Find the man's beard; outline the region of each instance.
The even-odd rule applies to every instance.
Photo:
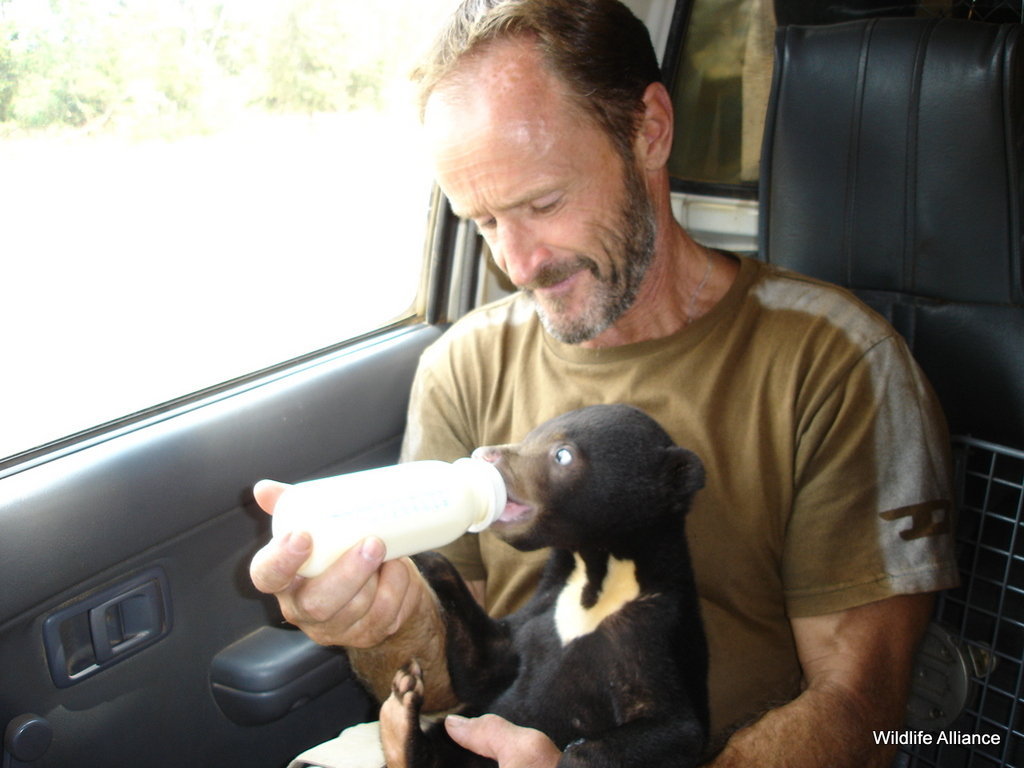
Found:
[[[563,343],[576,344],[593,339],[612,325],[634,304],[641,284],[653,259],[656,233],[654,210],[641,174],[630,157],[624,164],[624,193],[617,229],[603,228],[600,234],[601,247],[607,259],[609,274],[602,277],[597,261],[579,254],[571,261],[551,265],[540,270],[536,278],[524,291],[533,301],[542,324],[549,334]],[[574,317],[561,317],[566,308],[561,299],[549,299],[550,306],[545,306],[535,296],[535,289],[553,286],[583,269],[590,270],[597,282],[581,313]]]

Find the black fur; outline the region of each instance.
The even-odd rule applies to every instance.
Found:
[[[475,455],[494,462],[506,480],[510,498],[526,513],[517,521],[495,523],[493,530],[519,549],[554,548],[536,593],[526,606],[505,620],[492,620],[480,609],[449,562],[434,552],[414,558],[441,601],[448,632],[448,661],[453,687],[468,717],[492,711],[517,724],[542,730],[564,751],[560,766],[696,766],[708,738],[707,651],[684,531],[684,519],[692,495],[704,485],[703,467],[695,454],[675,446],[658,424],[636,408],[617,405],[590,407],[562,415],[538,427],[519,445],[480,449]],[[554,607],[576,565],[577,553],[583,561],[587,578],[580,603],[588,609],[599,601],[610,558],[633,561],[640,593],[590,631],[564,644],[556,631]],[[449,739],[442,724],[422,732],[412,728],[407,751],[410,768],[492,766],[496,763],[463,751]]]

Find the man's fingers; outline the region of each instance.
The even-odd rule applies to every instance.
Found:
[[[414,566],[405,559],[383,563],[386,552],[384,542],[372,536],[349,550],[323,572],[314,578],[297,578],[297,571],[311,551],[311,540],[307,533],[296,533],[274,539],[254,557],[250,569],[251,580],[259,590],[276,595],[285,620],[299,627],[316,641],[325,644],[364,648],[378,644],[394,633],[416,605],[410,594]]]
[[[312,620],[322,620],[325,613],[337,611],[331,618],[332,623],[346,627],[343,638],[335,638],[335,643],[358,648],[365,648],[377,645],[395,632],[408,616],[416,602],[409,600],[411,581],[408,567],[401,561],[390,561],[371,573],[359,590],[351,594],[347,591],[354,584],[343,580],[335,584],[329,579],[318,579],[304,584],[301,596],[302,608]],[[341,607],[336,602],[340,595],[344,602]],[[322,575],[328,576],[329,570]]]
[[[326,645],[344,645],[357,648],[373,647],[396,632],[417,605],[418,591],[411,589],[415,567],[406,559],[384,563],[386,549],[383,540],[370,536],[345,552],[318,576],[300,579],[297,572],[313,551],[312,537],[306,532],[296,531],[274,538],[255,555],[250,565],[250,577],[255,587],[262,592],[276,596],[284,619],[300,628],[316,641]],[[289,485],[263,479],[253,487],[254,498],[263,510],[272,514],[280,497]]]
[[[519,727],[496,715],[489,714],[470,719],[452,715],[445,718],[445,726],[451,738],[462,746],[480,755],[498,761],[499,768],[554,768],[562,754],[552,741],[543,733],[534,729]]]
[[[253,495],[258,505],[268,514],[272,514],[278,500],[289,485],[275,481],[263,479],[257,482],[253,488]]]
[[[369,610],[376,596],[378,575],[385,553],[384,543],[377,538],[371,537],[345,552],[319,575],[302,583],[296,592],[295,599],[300,621],[326,622],[344,607],[346,616],[345,623],[350,625],[361,619]]]
[[[461,746],[484,757],[496,759],[496,748],[494,742],[496,736],[495,731],[496,725],[492,724],[488,725],[487,721],[491,716],[485,716],[473,719],[455,715],[449,715],[445,720],[445,727],[450,737]]]
[[[254,585],[258,590],[267,594],[278,594],[288,589],[295,580],[298,570],[312,552],[312,543],[310,535],[303,532],[286,534],[279,538],[272,538],[270,542],[255,554],[250,566],[250,576]]]

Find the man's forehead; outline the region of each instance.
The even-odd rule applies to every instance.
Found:
[[[440,137],[457,134],[471,121],[486,121],[524,126],[563,113],[572,105],[562,81],[547,69],[537,48],[529,39],[514,39],[490,43],[480,51],[471,54],[450,74],[437,85],[426,102],[423,121],[429,135]]]
[[[538,59],[519,50],[493,51],[489,60],[473,62],[482,76],[476,79],[471,72],[460,72],[430,95],[424,115],[424,131],[438,178],[461,217],[476,218],[478,206],[492,210],[517,207],[548,191],[553,178],[565,174],[572,162],[571,153],[558,150],[568,136],[578,132],[579,124],[555,79],[542,68],[530,64],[523,58]],[[481,193],[487,200],[475,199]]]
[[[468,83],[471,89],[483,88],[499,97],[506,97],[511,92],[538,81],[551,81],[552,85],[558,85],[558,79],[547,67],[540,49],[533,38],[526,36],[518,36],[485,43],[463,57],[448,76],[442,79],[435,87],[435,92]]]

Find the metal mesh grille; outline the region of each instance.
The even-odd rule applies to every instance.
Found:
[[[906,748],[899,765],[918,768],[935,766],[945,768],[1004,766],[1024,768],[1024,705],[1020,700],[1024,690],[1024,524],[1024,453],[975,440],[956,440],[959,517],[957,533],[957,551],[962,584],[942,595],[937,604],[937,619],[955,632],[963,643],[985,649],[995,660],[995,668],[983,678],[975,678],[974,696],[963,713],[949,731],[964,734],[999,734],[999,745],[932,744]]]
[[[988,22],[1024,22],[1024,11],[1021,0],[955,0],[952,4],[952,16]]]

